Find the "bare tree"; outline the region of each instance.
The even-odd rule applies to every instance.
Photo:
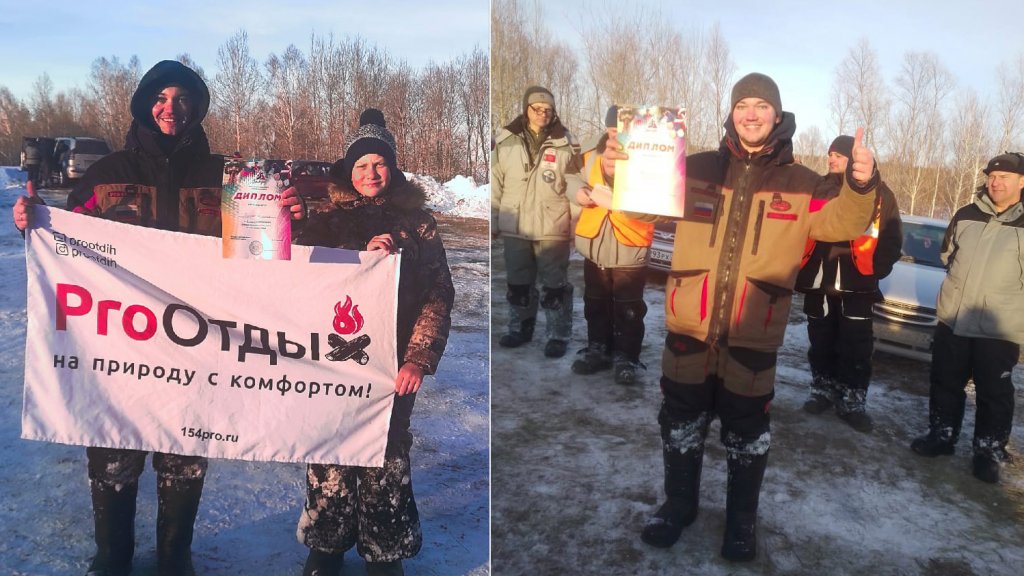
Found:
[[[999,151],[1024,149],[1024,137],[1020,136],[1022,126],[1024,122],[1021,117],[1024,113],[1024,53],[1020,53],[1015,60],[1008,64],[1001,65],[998,70],[999,88],[998,120],[1000,128],[996,148]]]
[[[894,193],[904,195],[909,202],[899,201],[910,213],[915,213],[918,198],[924,193],[929,183],[926,179],[928,168],[944,163],[945,157],[943,143],[942,103],[954,87],[954,79],[933,53],[922,53],[910,52],[905,55],[902,70],[895,83],[896,112],[891,130],[894,144],[894,152],[890,164],[890,182],[895,183]],[[938,177],[933,175],[930,192],[937,194]]]
[[[837,134],[850,134],[858,127],[864,127],[864,143],[876,148],[879,143],[879,131],[884,124],[888,107],[887,90],[880,68],[877,55],[866,38],[862,38],[849,52],[844,60],[837,66],[833,85],[831,106],[833,118],[836,122]]]
[[[255,153],[253,143],[254,131],[253,127],[254,121],[253,116],[264,83],[257,62],[250,54],[247,31],[240,30],[218,49],[218,70],[213,83],[213,100],[217,107],[223,111],[232,124],[235,139],[234,148],[249,154]]]
[[[127,64],[122,64],[115,55],[112,59],[100,58],[93,62],[84,107],[91,122],[102,137],[116,149],[124,139],[132,120],[130,109],[131,100],[141,77],[139,58],[133,56]]]
[[[827,145],[818,126],[814,125],[807,129],[800,132],[794,143],[794,150],[799,162],[818,173],[823,175],[827,170]]]
[[[968,202],[972,192],[978,184],[978,177],[988,157],[991,145],[988,127],[989,112],[973,90],[969,89],[958,94],[949,120],[950,166],[950,175],[944,198],[944,205],[934,212],[935,216],[950,218],[954,210]]]

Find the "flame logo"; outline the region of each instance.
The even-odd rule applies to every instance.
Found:
[[[335,316],[333,325],[336,332],[343,335],[348,335],[353,334],[361,330],[364,324],[364,320],[358,309],[358,306],[353,306],[352,300],[350,296],[346,296],[346,300],[343,306],[339,300],[335,307]]]

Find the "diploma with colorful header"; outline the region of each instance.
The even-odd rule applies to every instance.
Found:
[[[263,161],[255,159],[248,161],[228,159],[225,164],[221,201],[222,223],[222,249],[224,258],[235,258],[269,260],[289,260],[291,255],[291,221],[288,209],[279,205],[285,185],[278,174],[265,172]]]
[[[618,105],[617,137],[629,159],[616,161],[612,208],[616,210],[680,217],[684,216],[685,198],[686,149],[686,109],[679,106]]]

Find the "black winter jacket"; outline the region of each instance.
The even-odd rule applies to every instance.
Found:
[[[902,226],[897,202],[893,193],[884,182],[880,182],[875,192],[882,202],[877,206],[871,222],[878,218],[878,236],[872,259],[873,274],[865,275],[858,271],[851,255],[851,241],[835,242],[815,242],[811,251],[798,276],[796,290],[805,293],[824,292],[832,295],[854,293],[870,295],[874,301],[881,301],[882,297],[877,282],[891,273],[893,265],[901,257],[902,241]],[[829,200],[838,194],[842,181],[841,174],[829,174],[824,176],[815,193],[815,199]]]
[[[224,161],[222,156],[210,154],[209,143],[201,124],[209,105],[209,93],[201,78],[188,68],[175,61],[164,61],[159,63],[143,77],[133,97],[131,106],[133,120],[126,137],[125,149],[106,156],[92,165],[68,197],[67,206],[69,210],[138,225],[168,230],[211,235],[221,235],[221,215],[220,204]],[[161,89],[171,84],[178,84],[188,89],[193,102],[191,117],[182,134],[176,137],[166,136],[159,132],[151,116],[152,98]]]

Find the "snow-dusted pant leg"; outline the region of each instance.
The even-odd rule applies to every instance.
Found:
[[[971,350],[969,339],[955,336],[950,327],[940,322],[936,327],[933,342],[930,375],[929,414],[929,430],[942,440],[955,444],[959,437],[965,410],[966,398],[965,387],[971,375]]]
[[[358,518],[355,504],[357,484],[357,467],[318,464],[308,464],[306,476],[306,501],[297,526],[297,537],[300,542],[311,549],[331,554],[343,553],[354,546],[358,533]]]
[[[809,344],[808,351],[808,358],[812,373],[813,379],[824,384],[829,383],[836,378],[837,360],[837,342],[839,335],[839,321],[840,311],[836,310],[831,300],[823,292],[804,294],[803,310],[807,318],[807,328]],[[811,393],[821,392],[826,397],[831,399],[831,390],[823,389],[817,392],[812,385]]]
[[[588,343],[600,344],[609,354],[613,349],[613,299],[611,269],[602,268],[590,260],[584,260],[584,316],[587,322],[587,331]]]
[[[865,411],[867,394],[872,372],[873,334],[872,311],[874,296],[870,294],[851,293],[842,295],[840,300],[842,313],[839,322],[839,337],[837,343],[838,360],[837,377],[841,391],[837,399],[837,411],[841,414],[846,414]]]
[[[978,338],[972,339],[974,363],[973,374],[975,384],[977,409],[973,445],[974,453],[982,455],[991,460],[1002,461],[1006,459],[1006,448],[1012,427],[1015,399],[1012,372],[1020,356],[1020,346],[1010,341]]]
[[[145,460],[148,453],[144,451],[106,448],[98,447],[86,447],[89,482],[118,490],[125,485],[136,484],[145,467]]]
[[[369,562],[388,562],[416,556],[422,545],[422,533],[412,487],[409,451],[413,442],[409,427],[416,394],[395,397],[384,464],[379,468],[313,464],[307,465],[307,498],[297,529],[298,540],[312,549],[333,554],[342,553],[356,545],[358,553]]]
[[[625,268],[613,269],[612,273],[614,297],[613,310],[614,350],[632,362],[638,362],[645,333],[645,319],[648,308],[643,298],[644,288],[646,281],[647,268]]]

